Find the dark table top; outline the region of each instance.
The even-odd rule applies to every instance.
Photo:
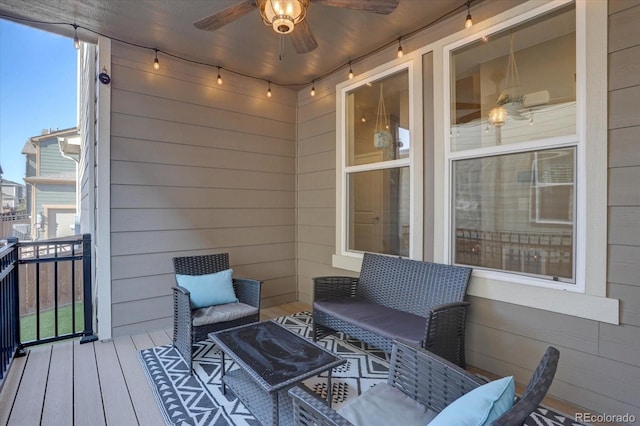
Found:
[[[262,321],[209,334],[209,338],[219,345],[223,351],[235,361],[251,375],[270,393],[320,373],[341,364],[345,361],[318,345],[304,338],[273,321]]]

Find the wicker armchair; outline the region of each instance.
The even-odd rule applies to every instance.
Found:
[[[233,278],[233,285],[235,294],[239,301],[238,306],[249,313],[248,315],[228,321],[208,323],[194,326],[194,317],[200,310],[191,308],[190,295],[188,290],[178,285],[172,288],[173,292],[174,308],[173,347],[175,347],[187,363],[191,372],[192,366],[192,347],[194,343],[206,339],[209,333],[237,326],[259,321],[261,281],[246,279]],[[175,274],[186,275],[203,275],[223,271],[229,269],[229,257],[228,253],[181,257],[173,258],[174,270]]]
[[[458,398],[486,382],[481,379],[438,356],[428,351],[396,341],[393,346],[390,370],[387,383],[428,409],[438,413]],[[509,410],[493,422],[492,426],[511,426],[522,425],[527,418],[538,406],[546,394],[554,377],[559,357],[559,351],[555,348],[549,347],[537,367],[524,393]],[[288,390],[293,399],[294,417],[294,425],[310,426],[351,425],[349,421],[327,406],[325,401],[321,400],[299,386]]]

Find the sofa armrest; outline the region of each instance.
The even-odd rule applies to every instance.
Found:
[[[252,279],[240,278],[233,278],[233,284],[236,295],[239,301],[246,304],[260,309],[261,287],[262,281]]]
[[[329,407],[327,406],[326,402],[313,395],[302,386],[293,386],[289,391],[293,404],[293,425],[300,425],[337,426],[347,426],[352,424]]]
[[[423,347],[432,352],[465,369],[465,336],[466,318],[469,302],[453,302],[433,307],[428,313]]]
[[[483,380],[433,353],[422,348],[413,346],[405,342],[395,340],[392,351],[388,383],[429,409],[438,413],[458,398],[479,386],[485,384]]]
[[[359,280],[357,277],[335,276],[326,276],[324,277],[317,277],[313,278],[314,286],[314,302],[329,300],[344,299],[352,297],[354,298]]]
[[[190,293],[186,288],[178,286],[172,287],[174,308],[173,331],[173,344],[187,363],[191,370],[191,355],[193,339],[192,318],[192,314],[190,298]]]

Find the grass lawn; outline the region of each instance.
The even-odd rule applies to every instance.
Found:
[[[79,332],[83,330],[84,321],[83,312],[83,303],[77,302],[75,305],[75,319],[76,325],[75,330],[72,330],[72,305],[63,306],[58,308],[58,335],[62,335],[69,334],[75,331]],[[31,314],[20,317],[20,326],[21,342],[28,342],[36,339],[36,314]],[[55,336],[55,322],[54,309],[42,311],[40,315],[40,337],[41,339]]]

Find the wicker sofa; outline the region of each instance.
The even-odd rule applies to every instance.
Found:
[[[423,347],[464,368],[465,364],[465,351],[464,347],[466,312],[469,304],[463,301],[471,274],[471,268],[418,261],[375,254],[365,253],[359,278],[349,277],[314,277],[314,301],[313,308],[314,330],[314,341],[339,331],[390,353],[394,339],[402,339],[414,345]]]
[[[408,424],[399,422],[407,416],[401,410],[414,410],[413,404],[426,413],[426,421],[417,423],[423,425],[459,398],[484,384],[484,380],[423,349],[394,341],[388,379],[384,386],[391,388],[390,394],[397,394],[402,398],[408,397],[409,405],[399,404],[394,396],[381,401],[372,397],[375,393],[372,388],[360,395],[355,401],[347,404],[353,406],[348,409],[353,419],[354,410],[364,410],[359,418],[363,424]],[[521,426],[544,398],[553,380],[559,357],[559,351],[553,347],[548,347],[522,396],[503,414],[495,413],[498,417],[490,425],[495,426]],[[326,405],[326,401],[319,399],[303,386],[296,386],[288,391],[293,400],[294,419],[293,424],[297,426],[342,426],[353,424],[348,420]],[[451,407],[451,411],[467,414],[465,406]],[[376,409],[366,412],[367,404],[375,404]],[[379,417],[371,419],[375,414]]]

